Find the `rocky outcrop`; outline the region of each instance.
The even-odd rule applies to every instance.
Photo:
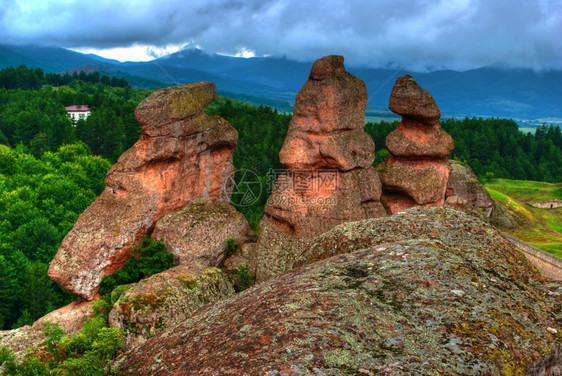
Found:
[[[28,348],[37,348],[46,341],[45,330],[45,325],[48,321],[51,325],[56,325],[63,330],[64,334],[70,336],[80,331],[86,319],[94,316],[92,302],[78,300],[73,303],[51,312],[34,322],[32,326],[25,326],[12,330],[4,331],[0,331],[0,348],[5,347],[14,352],[17,357],[21,358],[25,355]],[[2,370],[0,366],[0,374]]]
[[[122,155],[107,175],[105,190],[87,210],[82,214],[73,228],[64,239],[59,250],[50,265],[48,276],[67,290],[89,301],[95,297],[102,277],[118,270],[126,263],[132,246],[153,230],[156,223],[167,214],[183,207],[196,197],[207,196],[229,200],[229,190],[224,188],[228,175],[233,171],[232,154],[237,142],[237,133],[224,119],[215,116],[209,117],[202,110],[215,98],[215,85],[204,82],[159,90],[145,99],[136,109],[135,116],[142,128],[140,140]]]
[[[389,109],[395,113],[402,116],[402,120],[394,131],[387,136],[386,143],[387,148],[391,155],[377,167],[383,186],[384,196],[382,201],[388,213],[392,214],[416,205],[425,206],[440,206],[444,204],[446,187],[449,176],[449,169],[445,157],[455,148],[451,136],[442,129],[439,124],[440,112],[431,94],[419,86],[410,75],[406,75],[397,79],[389,100]]]
[[[449,179],[447,185],[446,204],[459,209],[473,211],[481,214],[486,218],[490,218],[493,210],[493,200],[488,192],[480,182],[470,167],[464,166],[460,162],[453,160],[449,160],[448,165],[450,172]]]
[[[364,130],[364,117],[367,99],[366,86],[362,81],[345,70],[342,57],[333,55],[321,58],[314,63],[308,80],[297,95],[294,112],[284,144],[279,154],[281,163],[288,169],[278,177],[265,209],[265,215],[260,225],[260,238],[255,249],[255,270],[259,282],[290,268],[293,261],[306,248],[306,244],[315,236],[343,222],[385,215],[380,201],[381,187],[380,180],[376,172],[371,166],[374,160],[374,142]]]
[[[202,306],[234,294],[234,289],[230,279],[217,268],[205,268],[198,265],[180,265],[126,287],[128,289],[119,298],[109,314],[109,322],[111,327],[121,328],[125,335],[125,342],[126,350],[135,347],[167,328],[175,327],[190,317],[192,313]]]
[[[94,311],[93,302],[78,300],[68,305],[51,312],[34,322],[31,328],[38,330],[43,330],[45,322],[48,322],[53,325],[56,324],[63,330],[66,335],[71,335],[80,331],[84,322],[89,318],[94,316]]]
[[[179,263],[183,265],[198,265],[216,267],[220,266],[227,256],[225,253],[228,240],[232,239],[238,246],[255,239],[246,219],[232,206],[219,199],[208,197],[201,197],[195,199],[183,208],[168,214],[156,224],[152,237],[163,242],[170,251],[176,255]]]
[[[338,375],[343,374],[386,375],[397,374],[490,375],[552,372],[560,361],[559,349],[562,344],[562,284],[544,281],[535,268],[491,226],[477,218],[449,208],[414,208],[391,217],[371,219],[338,226],[314,240],[312,260],[328,258],[291,271],[233,297],[201,309],[177,327],[167,330],[120,357],[114,364],[114,373],[122,375],[188,374],[193,375]]]

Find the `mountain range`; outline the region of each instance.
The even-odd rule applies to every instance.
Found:
[[[61,72],[77,70],[98,70],[103,73],[126,77],[133,86],[150,89],[200,81],[209,81],[216,84],[218,93],[252,103],[269,105],[284,111],[291,111],[296,94],[307,78],[312,62],[300,62],[281,57],[265,57],[243,58],[212,54],[196,49],[183,50],[148,62],[121,62],[90,54],[84,54],[57,47],[19,46],[0,45],[0,68],[23,65],[41,68],[47,72]],[[440,70],[429,72],[410,72],[406,70],[347,66],[348,70],[363,80],[369,89],[368,115],[389,116],[387,99],[397,76],[409,73],[425,88],[432,93],[444,116],[449,117],[479,116],[486,117],[506,117],[537,124],[544,122],[562,122],[562,71],[535,71],[530,69],[510,68],[502,63],[465,71]]]

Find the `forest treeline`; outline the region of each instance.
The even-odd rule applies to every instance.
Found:
[[[453,137],[455,144],[455,149],[449,157],[462,162],[471,167],[478,177],[491,176],[498,178],[552,182],[562,182],[562,133],[559,126],[551,125],[544,125],[537,127],[534,134],[520,131],[517,124],[511,119],[490,118],[486,119],[473,117],[462,119],[447,119],[440,122],[441,126]],[[386,136],[395,129],[397,122],[391,123],[383,121],[377,123],[367,123],[365,129],[374,139],[376,146],[377,163],[389,155],[385,147]]]
[[[41,69],[29,69],[23,66],[18,68],[8,68],[0,71],[0,143],[13,147],[23,143],[37,158],[46,151],[55,151],[62,145],[80,141],[86,143],[93,153],[114,161],[139,138],[140,128],[134,117],[134,110],[138,103],[148,95],[147,91],[131,88],[126,80],[101,76],[98,72],[60,75],[49,73],[45,75]],[[68,119],[65,107],[72,105],[88,105],[91,109],[91,115],[85,120],[81,119],[73,123]]]
[[[111,86],[92,75],[80,74],[65,85],[53,85],[42,72],[21,67],[10,71],[21,73],[20,81],[29,83],[17,88],[9,88],[0,80],[0,145],[0,176],[0,329],[7,329],[30,323],[50,310],[61,306],[75,299],[49,280],[46,273],[47,267],[64,237],[81,213],[103,190],[105,174],[122,152],[138,140],[140,129],[134,118],[134,108],[149,93],[129,86]],[[440,123],[455,139],[455,150],[451,157],[470,165],[478,176],[558,182],[562,181],[562,134],[558,126],[546,125],[538,128],[534,134],[520,132],[514,120],[467,118],[461,120],[449,119]],[[255,106],[219,97],[205,109],[208,114],[223,116],[238,130],[239,143],[234,153],[234,165],[240,171],[249,171],[249,174],[236,174],[238,181],[255,182],[237,188],[250,191],[234,191],[232,202],[256,230],[277,174],[282,170],[278,154],[287,133],[291,115],[265,106]],[[395,128],[396,123],[367,123],[365,130],[376,140],[376,164],[389,155],[384,146],[386,136]],[[64,107],[73,104],[88,104],[92,110],[90,117],[74,124],[67,118]],[[89,80],[82,80],[79,76],[88,76]]]

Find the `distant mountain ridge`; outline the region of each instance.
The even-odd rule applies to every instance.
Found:
[[[300,62],[281,57],[240,58],[207,53],[196,49],[180,51],[149,62],[120,62],[89,54],[83,54],[57,47],[19,46],[0,45],[0,68],[23,65],[40,68],[49,72],[60,72],[75,69],[82,66],[98,66],[107,73],[124,75],[136,86],[152,88],[202,81],[210,81],[217,84],[217,92],[252,102],[273,105],[283,110],[291,110],[296,94],[308,75],[312,62]],[[511,69],[499,64],[461,72],[442,70],[426,73],[412,72],[382,68],[348,67],[349,71],[366,82],[369,94],[368,111],[387,111],[387,100],[396,77],[407,73],[412,74],[421,85],[432,92],[444,116],[484,116],[508,117],[517,119],[562,118],[562,71],[548,71],[536,72],[530,69]]]

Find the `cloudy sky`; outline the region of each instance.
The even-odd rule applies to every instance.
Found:
[[[441,68],[466,69],[501,62],[513,66],[539,69],[562,68],[562,0],[226,0],[30,0],[0,0],[0,43],[52,45],[84,51],[92,51],[100,55],[121,60],[147,60],[183,48],[198,47],[208,52],[246,56],[282,55],[299,60],[312,60],[330,53],[344,54],[347,64],[377,66],[407,65],[411,69],[434,69]]]

